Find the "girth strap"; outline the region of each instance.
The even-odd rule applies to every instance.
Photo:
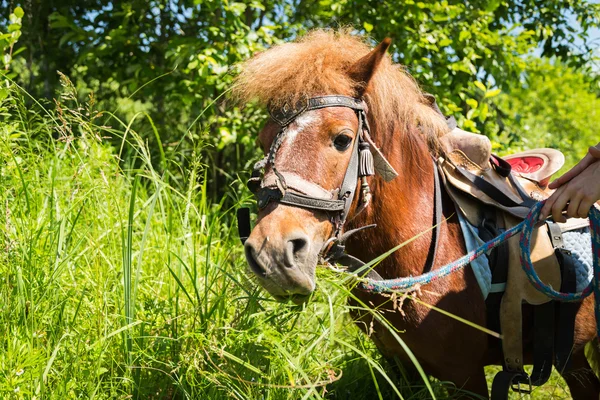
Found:
[[[540,386],[547,382],[551,374],[554,357],[554,345],[555,317],[555,301],[550,301],[543,304],[534,306],[534,322],[533,365],[534,367],[530,379],[532,385],[536,386]]]

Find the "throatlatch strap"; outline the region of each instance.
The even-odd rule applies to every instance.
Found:
[[[334,261],[347,267],[347,271],[354,273],[358,276],[375,280],[382,281],[383,279],[373,268],[373,266],[367,269],[362,269],[366,264],[359,259],[348,254],[344,253],[341,257],[338,258]]]

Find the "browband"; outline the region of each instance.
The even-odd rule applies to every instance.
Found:
[[[304,112],[317,109],[329,107],[345,107],[357,110],[366,111],[366,107],[364,103],[361,99],[339,95],[326,95],[328,96],[323,96],[300,100],[292,106],[285,102],[281,107],[268,106],[268,111],[271,118],[276,122],[283,127],[288,125],[299,115]]]

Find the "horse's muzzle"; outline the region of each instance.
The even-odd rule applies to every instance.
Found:
[[[299,231],[292,231],[281,237],[271,237],[263,235],[258,232],[254,232],[245,243],[245,253],[250,269],[257,277],[264,288],[279,301],[292,297],[304,297],[312,293],[315,288],[315,271],[317,260],[317,253],[313,248],[310,238],[305,234]]]

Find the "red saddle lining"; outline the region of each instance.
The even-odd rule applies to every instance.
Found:
[[[538,171],[543,167],[545,163],[544,159],[540,157],[530,156],[523,157],[518,157],[505,160],[511,165],[513,171],[521,173],[532,173]]]

